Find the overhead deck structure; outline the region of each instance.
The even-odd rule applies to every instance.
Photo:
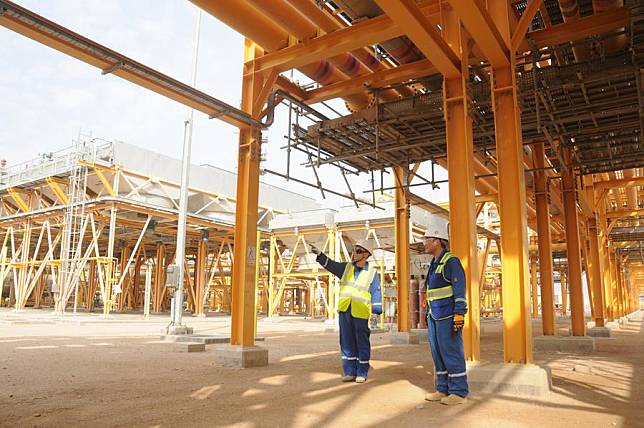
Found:
[[[269,123],[280,90],[292,102],[308,105],[335,98],[344,99],[352,115],[334,120],[318,116],[312,127],[295,127],[296,145],[313,153],[312,164],[330,163],[364,172],[389,168],[395,180],[395,233],[396,275],[400,282],[398,331],[408,331],[409,227],[410,204],[423,201],[410,191],[418,184],[433,184],[417,175],[421,161],[432,161],[447,168],[449,174],[451,239],[452,251],[462,260],[467,274],[469,301],[478,301],[480,272],[477,265],[476,203],[494,201],[499,211],[502,260],[503,296],[505,362],[529,364],[532,360],[528,225],[537,232],[539,274],[544,335],[554,335],[552,241],[565,242],[573,336],[585,336],[582,288],[582,263],[591,282],[593,315],[598,326],[635,308],[638,275],[631,274],[641,267],[641,186],[644,182],[642,63],[644,59],[644,8],[641,1],[558,0],[336,0],[330,1],[296,0],[192,0],[195,4],[245,36],[242,106],[232,122],[240,128],[234,258],[232,344],[247,347],[254,345],[255,265],[262,117]],[[77,36],[6,0],[0,0],[0,24],[101,68],[215,116],[232,110],[204,102],[203,94],[166,88],[167,77],[146,68],[145,79],[129,75],[136,71],[118,56],[105,56],[100,45]],[[467,359],[479,360],[479,312],[475,304],[468,314],[464,335]],[[285,78],[283,73],[295,68],[320,85],[303,88]]]

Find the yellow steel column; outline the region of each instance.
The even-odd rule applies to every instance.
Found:
[[[269,267],[268,290],[268,304],[267,317],[273,317],[275,310],[275,291],[274,289],[276,281],[275,277],[275,273],[277,273],[277,265],[276,238],[273,234],[270,238],[269,257]]]
[[[254,346],[255,278],[255,266],[258,256],[256,244],[261,143],[261,134],[259,129],[247,127],[239,129],[238,174],[237,180],[234,249],[234,262],[232,280],[231,329],[231,345]],[[255,117],[259,115],[254,109],[259,107],[256,99],[261,91],[263,80],[251,70],[245,70],[243,78],[241,109]],[[263,54],[262,50],[252,41],[245,39],[244,64]]]
[[[497,169],[499,185],[499,211],[501,224],[502,290],[504,334],[504,361],[510,363],[532,363],[532,339],[530,313],[530,294],[528,282],[528,251],[526,203],[523,150],[520,121],[520,112],[517,102],[518,98],[514,55],[510,55],[511,61],[506,66],[498,65],[492,68],[492,93],[495,122],[497,157]],[[509,2],[503,0],[489,2],[490,12],[500,33],[508,46],[511,38]]]
[[[620,257],[616,253],[615,258],[616,271],[617,289],[617,301],[619,316],[622,317],[625,315],[624,306],[623,285],[624,287],[623,278],[623,269]]]
[[[395,228],[394,232],[395,238],[395,258],[396,264],[395,268],[396,272],[398,312],[397,324],[399,332],[408,332],[410,328],[409,313],[409,293],[410,271],[409,242],[410,232],[409,228],[410,214],[409,202],[407,196],[407,188],[409,172],[407,167],[399,167],[394,167],[395,185]]]
[[[586,278],[586,285],[589,299],[589,303],[591,314],[591,318],[594,319],[594,291],[592,288],[592,273],[589,268],[589,245],[587,237],[588,233],[588,223],[589,219],[587,217],[584,224],[585,228],[582,228],[583,233],[581,239],[582,261],[582,274],[584,274]]]
[[[161,312],[166,290],[165,285],[165,245],[160,241],[157,245],[157,248],[155,260],[154,288],[153,299],[153,305],[152,312]]]
[[[117,209],[115,205],[112,205],[110,212],[110,219],[108,241],[107,256],[108,260],[105,275],[106,280],[105,283],[105,290],[103,314],[105,316],[109,315],[112,308],[113,302],[112,296],[113,292],[112,287],[116,282],[115,273],[114,245],[116,230],[116,225]]]
[[[618,301],[618,288],[617,271],[614,248],[611,246],[609,246],[609,254],[610,266],[611,282],[610,286],[611,294],[611,298],[610,302],[611,312],[614,318],[618,318],[622,316],[619,312]]]
[[[571,154],[569,150],[564,150],[564,156],[565,160],[568,165],[568,169],[562,172],[562,186],[564,210],[567,254],[568,274],[568,288],[570,292],[571,322],[571,335],[576,336],[585,336],[585,330],[583,294],[581,266],[581,254],[578,211],[577,208],[577,193],[575,172],[572,165],[571,158]]]
[[[459,258],[465,271],[468,308],[463,336],[465,359],[477,362],[480,358],[480,300],[479,279],[480,271],[477,265],[477,245],[474,176],[474,157],[472,123],[467,95],[468,77],[468,61],[461,61],[461,76],[454,78],[445,78],[443,86],[444,111],[446,124],[448,177],[449,181],[450,243],[450,251]],[[449,6],[441,4],[441,12],[442,34],[446,42],[459,57],[468,59],[469,53],[464,32],[459,18]]]
[[[545,147],[544,143],[539,143],[533,146],[533,154],[534,166],[536,170],[534,174],[534,185],[536,205],[537,226],[539,255],[539,279],[541,291],[541,299],[542,325],[543,335],[555,335],[554,299],[553,284],[553,272],[552,249],[549,205],[548,196],[548,179],[544,169],[545,167]]]
[[[606,212],[606,208],[604,200],[594,200],[597,207],[597,217],[599,237],[598,246],[600,261],[600,266],[602,274],[602,279],[604,303],[604,309],[605,316],[608,321],[613,321],[614,317],[612,309],[612,283],[611,266],[609,252],[609,248]]]
[[[538,297],[537,274],[537,262],[536,253],[532,253],[530,256],[531,274],[531,281],[532,303],[532,317],[537,318],[539,314],[538,305]]]
[[[207,239],[200,239],[198,244],[195,268],[195,289],[194,316],[205,316],[204,309],[205,292],[207,287],[206,280],[207,282],[206,270],[208,250],[207,249]]]
[[[26,293],[28,279],[27,274],[29,270],[29,263],[32,226],[31,220],[27,219],[23,224],[24,226],[21,244],[20,266],[18,270],[18,283],[14,284],[15,306],[16,311],[24,310],[24,305],[28,296],[24,296]],[[4,284],[0,284],[0,286],[4,286]]]
[[[561,309],[561,313],[562,317],[566,317],[567,313],[568,303],[568,284],[566,272],[562,270],[560,273],[560,281],[562,300]]]
[[[604,327],[604,295],[602,285],[602,278],[601,274],[600,261],[598,237],[597,222],[593,217],[588,220],[590,248],[587,266],[591,273],[590,278],[593,290],[594,320],[597,327]]]

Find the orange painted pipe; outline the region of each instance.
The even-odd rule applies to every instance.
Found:
[[[246,37],[252,40],[267,51],[273,51],[281,49],[288,45],[288,33],[281,28],[273,21],[256,9],[246,1],[222,0],[191,0],[195,5]],[[299,69],[303,73],[320,84],[325,85],[345,80],[345,76],[330,63],[324,60],[316,64],[308,65]],[[355,110],[364,109],[372,103],[373,97],[365,93],[355,94],[347,97],[346,102]]]
[[[280,2],[273,0],[248,0],[250,4],[290,34],[303,41],[317,36],[317,26],[303,15],[300,12],[296,7],[284,1]],[[351,53],[345,53],[329,58],[329,62],[350,78],[370,73],[370,70]],[[391,90],[381,92],[380,96],[385,100],[394,100],[399,98],[398,94]]]

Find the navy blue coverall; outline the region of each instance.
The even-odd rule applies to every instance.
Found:
[[[463,397],[468,395],[468,390],[462,330],[455,332],[453,328],[453,314],[465,315],[467,311],[465,274],[460,261],[457,257],[453,256],[444,264],[442,273],[436,273],[440,261],[447,251],[443,250],[439,257],[435,258],[429,267],[426,284],[427,289],[437,289],[452,286],[453,296],[429,302],[428,315],[428,339],[436,372],[436,390],[446,394],[453,394]]]

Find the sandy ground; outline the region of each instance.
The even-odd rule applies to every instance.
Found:
[[[29,311],[19,314],[0,308],[0,426],[123,426],[162,427],[189,426],[278,427],[310,427],[329,426],[374,427],[379,426],[428,427],[644,427],[644,335],[641,317],[614,331],[614,338],[597,340],[597,351],[591,354],[537,353],[535,363],[552,368],[553,390],[549,397],[541,399],[472,395],[464,406],[449,407],[423,401],[424,392],[432,389],[432,362],[427,345],[390,346],[386,332],[372,335],[372,371],[366,385],[339,382],[339,358],[337,333],[324,331],[329,327],[318,321],[284,317],[278,322],[259,322],[259,335],[266,339],[258,344],[269,349],[269,367],[253,369],[231,369],[215,367],[211,344],[204,353],[177,353],[171,344],[159,342],[158,332],[168,318],[155,317],[150,321],[142,321],[138,315],[121,315],[105,321],[94,315],[83,315],[60,322],[45,311]],[[481,355],[486,362],[501,362],[502,341],[500,320],[482,322]],[[188,317],[187,321],[198,334],[228,334],[229,317],[218,316],[199,319]],[[540,332],[536,321],[535,335]]]

